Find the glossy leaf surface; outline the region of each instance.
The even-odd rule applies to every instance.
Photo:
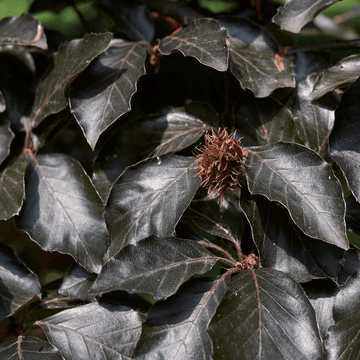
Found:
[[[208,18],[202,18],[194,21],[188,26],[176,34],[165,37],[159,43],[159,50],[164,55],[170,55],[171,52],[178,49],[183,55],[195,57],[201,64],[211,67],[219,71],[226,71],[228,67],[228,55],[229,57],[228,47],[226,43],[227,36],[228,34],[226,29],[221,27],[219,23],[216,20]]]
[[[349,245],[345,230],[344,218],[345,214],[345,205],[340,184],[332,171],[331,166],[316,153],[301,145],[289,143],[279,143],[268,146],[255,148],[249,153],[247,163],[246,172],[248,180],[248,184],[251,194],[257,194],[264,195],[273,201],[277,201],[284,205],[288,210],[292,219],[306,235],[335,245],[343,249],[348,249]]]
[[[340,103],[335,113],[335,123],[334,128],[330,136],[330,152],[331,156],[339,165],[348,183],[350,189],[358,202],[360,199],[360,185],[358,176],[360,167],[360,133],[359,129],[360,119],[359,115],[360,105],[358,100],[360,92],[360,79],[358,79],[343,95]]]
[[[19,214],[23,201],[25,194],[25,183],[24,178],[26,169],[28,165],[28,160],[24,154],[22,154],[10,165],[6,168],[0,174],[0,220],[6,220],[10,218],[15,215]]]
[[[3,162],[10,153],[10,145],[15,136],[11,129],[10,128],[10,124],[7,120],[0,122],[0,164]]]
[[[193,169],[195,158],[172,155],[164,155],[146,160],[126,169],[113,186],[107,203],[105,217],[112,241],[109,247],[108,253],[110,258],[128,244],[133,244],[151,235],[167,236],[172,234],[178,221],[192,199],[200,184],[200,179],[195,176],[197,171]]]
[[[283,69],[279,68],[275,61],[275,56],[278,51],[277,45],[267,31],[249,20],[244,18],[232,18],[222,20],[220,23],[228,29],[230,36],[228,40],[229,46],[229,51],[230,69],[232,73],[239,81],[242,88],[251,90],[256,97],[265,97],[270,95],[275,89],[285,87],[295,87],[295,83],[292,70],[291,60],[286,57],[282,58]]]
[[[34,296],[40,294],[40,284],[37,275],[30,271],[14,252],[12,249],[0,243],[0,320],[11,315],[19,308],[27,302]]]
[[[110,42],[109,48],[97,57],[83,73],[79,77],[73,85],[70,95],[70,106],[71,110],[84,132],[86,138],[93,150],[101,133],[122,115],[131,109],[130,102],[132,96],[136,91],[137,85],[137,81],[145,72],[144,64],[147,50],[149,45],[144,42],[133,43],[118,39],[115,39]]]
[[[135,292],[148,293],[153,295],[157,299],[163,299],[175,294],[181,284],[187,280],[193,275],[198,274],[203,274],[212,268],[216,261],[213,255],[202,245],[195,241],[173,237],[164,237],[150,236],[149,238],[142,240],[137,245],[129,245],[124,248],[108,261],[104,266],[96,281],[92,287],[91,292],[96,293],[108,292],[116,290],[125,290],[131,293]]]
[[[193,360],[210,359],[213,347],[209,336],[206,330],[215,312],[225,293],[227,280],[224,275],[223,277],[214,279],[210,278],[198,279],[193,279],[182,286],[176,296],[170,298],[163,302],[159,302],[152,307],[148,315],[147,320],[143,327],[143,331],[137,348],[134,355],[134,359],[139,360],[150,360],[158,358],[165,359],[186,359]]]
[[[110,33],[102,34],[88,34],[82,39],[76,39],[61,47],[57,53],[53,56],[53,66],[47,73],[45,77],[39,86],[32,112],[32,124],[35,128],[46,116],[59,112],[67,106],[67,99],[64,93],[66,86],[72,77],[76,75],[87,67],[92,60],[106,49],[112,37]]]
[[[209,331],[214,345],[214,359],[268,359],[323,359],[322,345],[316,322],[315,312],[301,287],[293,279],[280,272],[265,268],[245,271],[233,277],[229,283],[226,294],[217,311],[210,325]]]
[[[80,164],[76,160],[64,155],[42,155],[37,157],[31,156],[26,183],[26,198],[18,220],[18,226],[29,234],[29,236],[45,250],[50,251],[57,251],[69,254],[90,271],[100,272],[104,254],[108,245],[108,234],[103,216],[104,207],[90,180]]]
[[[66,359],[82,359],[92,360],[95,358],[100,358],[119,360],[129,358],[131,355],[141,334],[141,329],[142,321],[140,315],[136,312],[124,306],[119,305],[115,306],[103,303],[101,304],[95,303],[85,305],[80,307],[63,311],[37,323],[44,329],[49,341],[59,349]]]

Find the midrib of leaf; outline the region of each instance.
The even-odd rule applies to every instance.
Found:
[[[21,349],[20,345],[21,347],[22,336],[19,336],[18,338],[17,353],[18,351],[19,360],[22,360]]]
[[[96,264],[94,263],[92,258],[83,242],[82,238],[78,232],[76,227],[68,213],[67,214],[66,208],[58,198],[55,191],[52,187],[47,178],[43,172],[40,165],[37,161],[35,157],[31,152],[28,156],[29,157],[34,161],[42,176],[42,177],[46,182],[50,191],[51,191],[53,195],[56,200],[61,206],[67,217],[72,224],[75,231],[77,235],[79,240],[88,256],[87,256],[95,268],[96,268]]]
[[[259,321],[259,359],[261,359],[262,339],[262,335],[261,331],[262,327],[261,306],[261,301],[260,296],[259,287],[254,269],[251,269],[255,284],[255,286],[258,302]]]

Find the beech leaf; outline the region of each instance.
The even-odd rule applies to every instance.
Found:
[[[256,97],[268,97],[276,88],[291,87],[295,87],[295,83],[292,66],[291,59],[286,57],[282,57],[283,70],[278,67],[275,62],[275,56],[278,51],[277,44],[265,29],[247,19],[238,17],[221,19],[221,24],[228,29],[230,36],[228,40],[229,48],[230,71],[239,81],[242,88],[251,90]]]
[[[345,177],[351,191],[357,200],[360,203],[360,184],[359,180],[360,160],[360,133],[359,129],[360,121],[360,117],[359,113],[360,109],[359,99],[360,91],[360,77],[354,84],[349,87],[342,97],[339,105],[335,112],[335,124],[329,139],[331,156],[339,165]]]
[[[106,263],[91,289],[91,293],[97,293],[108,292],[116,290],[125,290],[131,293],[136,292],[148,293],[152,295],[157,299],[164,299],[174,294],[178,289],[182,283],[189,279],[192,275],[199,274],[203,274],[212,268],[216,261],[215,257],[202,245],[195,241],[173,237],[166,237],[150,236],[149,238],[142,240],[135,245],[128,245],[119,252]]]
[[[317,325],[315,313],[302,288],[291,278],[280,272],[265,268],[245,271],[233,277],[229,282],[227,291],[209,327],[209,333],[214,343],[214,359],[235,359],[240,358],[245,360],[262,359],[323,359],[322,344]]]
[[[33,241],[37,243],[45,250],[66,253],[74,257],[79,263],[92,272],[99,273],[103,262],[103,257],[108,245],[108,233],[103,216],[104,206],[91,181],[80,164],[75,160],[63,154],[53,154],[49,155],[30,156],[30,163],[26,179],[26,199],[18,219],[18,227],[27,232]]]
[[[37,322],[36,324],[41,326],[45,332],[49,342],[58,348],[66,359],[78,359],[91,360],[99,358],[119,360],[131,357],[133,351],[140,336],[142,321],[140,314],[130,308],[120,305],[115,306],[104,303],[92,303],[72,309],[65,310],[46,319]]]
[[[2,343],[0,343],[0,355],[2,360],[64,360],[57,348],[47,342],[35,337],[27,337],[19,336],[17,339]]]
[[[32,111],[32,126],[35,127],[47,116],[58,112],[64,109],[67,105],[67,99],[64,93],[66,86],[71,79],[87,67],[92,59],[104,51],[107,47],[112,37],[112,33],[105,33],[101,34],[85,34],[84,39],[75,39],[65,45],[61,46],[59,50],[53,57],[53,65],[46,74],[38,88]]]
[[[279,25],[281,29],[294,33],[299,33],[304,26],[309,22],[321,11],[327,7],[335,3],[340,0],[286,0],[286,3],[278,9],[278,13],[273,17],[272,21],[278,25]]]
[[[25,182],[24,180],[25,172],[29,162],[25,154],[21,154],[17,159],[0,173],[0,220],[6,220],[10,218],[15,215],[19,214],[23,201],[25,194]]]
[[[156,303],[151,309],[148,315],[146,323],[143,326],[143,331],[133,358],[137,360],[172,359],[206,360],[211,358],[213,347],[209,336],[206,330],[215,312],[225,293],[226,289],[227,278],[225,274],[224,276],[216,278],[199,278],[191,280],[182,286],[176,295],[164,301]]]
[[[200,184],[200,179],[195,176],[197,172],[193,169],[195,158],[175,155],[164,155],[143,161],[127,168],[115,183],[111,190],[106,208],[105,217],[107,226],[110,232],[112,242],[109,247],[108,254],[110,258],[128,244],[135,244],[140,240],[152,235],[165,236],[172,235],[177,223],[192,199]]]
[[[15,311],[30,300],[34,295],[40,295],[41,287],[37,275],[27,268],[25,264],[21,261],[12,249],[0,243],[0,320],[15,313]]]
[[[130,102],[132,96],[136,91],[138,78],[145,74],[145,69],[144,64],[146,56],[146,52],[149,46],[147,43],[143,42],[134,43],[118,39],[115,39],[110,42],[109,48],[99,55],[81,75],[77,79],[72,86],[69,101],[71,111],[81,127],[90,146],[94,149],[97,141],[102,132],[122,115],[131,109]]]
[[[346,235],[345,222],[345,204],[340,183],[334,174],[329,163],[325,162],[317,153],[299,144],[279,142],[273,145],[254,148],[248,155],[246,171],[249,189],[252,194],[264,195],[272,201],[278,201],[287,208],[295,224],[307,235],[337,246],[345,250],[349,248],[349,243]]]
[[[226,71],[228,67],[228,55],[229,57],[228,47],[226,41],[228,34],[226,29],[221,27],[219,23],[215,20],[210,18],[203,18],[192,21],[192,23],[178,33],[166,37],[160,40],[159,45],[159,51],[164,55],[170,55],[171,52],[178,49],[183,55],[195,57],[201,64],[211,67],[219,71]]]
[[[10,127],[10,122],[6,120],[3,120],[0,124],[0,164],[3,162],[10,153],[10,145],[15,136]]]
[[[41,25],[38,19],[29,14],[23,14],[19,17],[13,16],[6,17],[0,21],[0,45],[13,45],[34,46],[46,50],[47,48],[46,38],[43,27]]]

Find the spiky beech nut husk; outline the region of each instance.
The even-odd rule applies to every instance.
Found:
[[[194,168],[199,170],[196,175],[202,178],[201,186],[208,188],[208,193],[211,196],[219,194],[219,201],[226,198],[226,190],[234,190],[237,186],[241,186],[245,184],[245,172],[244,168],[248,150],[241,146],[241,139],[236,139],[236,131],[228,135],[226,128],[221,131],[219,127],[218,132],[212,131],[212,134],[205,134],[205,145],[201,145],[195,148],[195,154],[198,159],[198,165]]]

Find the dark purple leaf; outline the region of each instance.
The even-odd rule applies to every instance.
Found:
[[[104,33],[102,34],[86,34],[83,39],[76,39],[61,47],[57,53],[53,57],[53,65],[47,73],[37,89],[37,94],[32,112],[32,127],[36,126],[47,116],[59,112],[67,106],[67,99],[64,93],[66,86],[71,79],[87,67],[92,59],[104,51],[107,47],[112,37],[112,33]]]
[[[228,29],[230,36],[228,40],[229,46],[229,51],[230,69],[232,73],[239,81],[242,88],[251,90],[256,97],[268,97],[276,88],[295,87],[294,77],[291,59],[287,57],[282,58],[282,68],[275,63],[275,56],[278,52],[278,48],[276,43],[266,30],[245,18],[234,18],[221,19],[221,24]]]
[[[326,162],[315,152],[301,145],[292,143],[278,143],[273,145],[255,148],[249,152],[246,171],[250,193],[264,195],[272,201],[278,201],[287,208],[293,221],[306,235],[337,246],[345,250],[349,248],[349,243],[346,235],[345,222],[345,204],[340,183],[331,169],[331,165]]]
[[[25,193],[25,187],[24,178],[25,172],[29,162],[25,155],[26,154],[21,154],[17,159],[0,173],[0,220],[6,220],[10,218],[15,215],[19,214],[23,201]]]
[[[291,32],[295,33],[299,33],[304,26],[309,22],[321,11],[325,8],[340,0],[286,0],[286,3],[278,9],[278,13],[272,18],[273,22],[280,26],[281,29]]]
[[[47,342],[35,337],[26,337],[20,336],[16,339],[11,341],[5,342],[0,344],[0,355],[2,360],[62,360],[63,358],[60,353],[58,349]]]
[[[131,109],[130,101],[133,94],[136,92],[138,78],[145,74],[145,69],[144,65],[146,56],[146,52],[149,46],[146,42],[133,43],[118,39],[115,39],[110,42],[109,48],[99,55],[83,73],[78,78],[73,84],[69,99],[71,111],[74,115],[82,129],[88,142],[93,149],[101,133],[122,115]]]
[[[359,114],[360,108],[359,98],[360,92],[360,78],[343,94],[339,105],[335,112],[335,124],[329,140],[331,157],[338,163],[345,177],[350,189],[358,202],[360,201],[360,184],[359,180],[360,160],[360,118]]]
[[[210,359],[213,349],[211,340],[206,330],[215,312],[225,293],[227,280],[226,275],[219,278],[202,278],[194,279],[188,282],[181,287],[178,293],[165,301],[156,303],[151,309],[148,315],[147,320],[143,327],[143,331],[133,358],[137,360],[170,359],[176,359],[201,360]]]
[[[106,208],[105,218],[112,240],[108,250],[108,256],[111,257],[128,244],[135,244],[140,240],[152,235],[171,236],[177,223],[192,199],[200,184],[200,179],[194,175],[198,172],[193,169],[195,160],[193,157],[188,157],[172,155],[164,155],[143,161],[133,166],[127,168],[115,183],[111,190]]]
[[[1,90],[0,93],[0,113],[4,112],[6,109],[6,102],[3,94]]]
[[[162,155],[168,153],[174,153],[183,149],[193,144],[203,135],[205,131],[210,129],[204,122],[193,116],[185,113],[177,112],[168,112],[161,115],[149,116],[132,121],[126,124],[116,131],[102,149],[96,159],[94,165],[93,180],[96,187],[105,200],[112,185],[127,166],[134,164],[149,157]]]
[[[115,22],[117,31],[124,33],[131,39],[135,41],[144,41],[148,43],[152,42],[154,36],[155,30],[154,24],[150,17],[149,11],[143,0],[134,0],[130,1],[124,0],[100,0],[99,3],[100,7],[109,12]]]
[[[295,65],[296,81],[301,82],[305,81],[308,76],[312,74],[319,73],[331,67],[330,58],[330,54],[323,52],[299,52],[295,54]]]
[[[6,17],[0,21],[0,45],[22,45],[33,46],[38,47],[45,50],[47,49],[46,37],[43,29],[38,19],[29,14],[22,14],[19,18],[12,16]]]
[[[355,197],[351,195],[346,200],[346,219],[347,229],[359,235],[360,235],[360,203],[356,201]]]
[[[82,359],[86,360],[103,359],[119,360],[131,357],[134,349],[141,334],[141,330],[142,320],[140,314],[127,307],[119,305],[115,306],[103,303],[101,304],[93,303],[76,308],[63,311],[46,319],[37,322],[44,330],[50,343],[57,347],[66,359]]]
[[[263,359],[309,359],[314,360],[323,358],[322,345],[316,320],[315,312],[301,287],[291,278],[280,272],[265,268],[245,271],[233,277],[229,283],[226,294],[210,324],[209,333],[214,343],[214,359],[242,359],[246,360]]]
[[[36,295],[40,295],[40,284],[37,275],[27,268],[25,264],[19,259],[12,249],[0,243],[0,319],[2,319],[13,314],[19,308]]]
[[[183,55],[195,57],[201,64],[211,67],[219,71],[226,71],[228,67],[228,59],[229,53],[226,41],[228,34],[226,29],[221,27],[219,23],[216,20],[208,18],[203,18],[192,21],[192,23],[182,30],[174,35],[171,35],[164,38],[159,42],[159,50],[164,55],[170,55],[172,51],[176,50],[180,51]]]
[[[260,262],[262,266],[283,272],[298,282],[306,282],[316,278],[320,278],[329,277],[336,281],[339,275],[342,260],[344,259],[345,251],[337,247],[323,242],[314,241],[305,235],[299,230],[291,220],[286,210],[279,204],[275,202],[271,202],[264,197],[260,196],[251,197],[247,195],[242,190],[241,199],[241,208],[245,213],[251,225],[253,237],[259,253]]]
[[[2,120],[0,123],[0,164],[3,162],[10,153],[10,145],[15,136],[11,129],[10,128],[10,123],[6,120]]]
[[[203,274],[212,268],[217,260],[204,246],[195,241],[173,237],[164,237],[150,236],[149,238],[142,240],[135,245],[128,245],[119,252],[106,263],[91,289],[91,293],[97,293],[108,292],[116,290],[125,290],[131,293],[136,292],[148,293],[152,295],[157,299],[164,299],[176,293],[181,284],[196,274]]]
[[[273,144],[279,141],[285,141],[301,143],[301,141],[296,130],[296,123],[288,107],[282,106],[270,98],[261,99],[250,96],[241,102],[235,114],[236,127],[240,134],[246,137],[245,140],[249,142],[250,139],[252,145],[268,145]]]
[[[88,272],[88,271],[78,264],[74,264],[63,280],[63,281],[59,290],[59,294],[78,298],[84,301],[91,302],[95,301],[95,296],[89,294],[89,290],[93,284],[96,278],[96,275]]]
[[[31,156],[26,179],[26,198],[18,220],[18,227],[27,232],[33,241],[39,244],[46,251],[57,251],[71,255],[83,266],[92,272],[99,273],[103,262],[103,257],[108,245],[108,233],[103,216],[104,206],[91,181],[80,164],[75,160],[65,155],[53,154],[49,155]]]

